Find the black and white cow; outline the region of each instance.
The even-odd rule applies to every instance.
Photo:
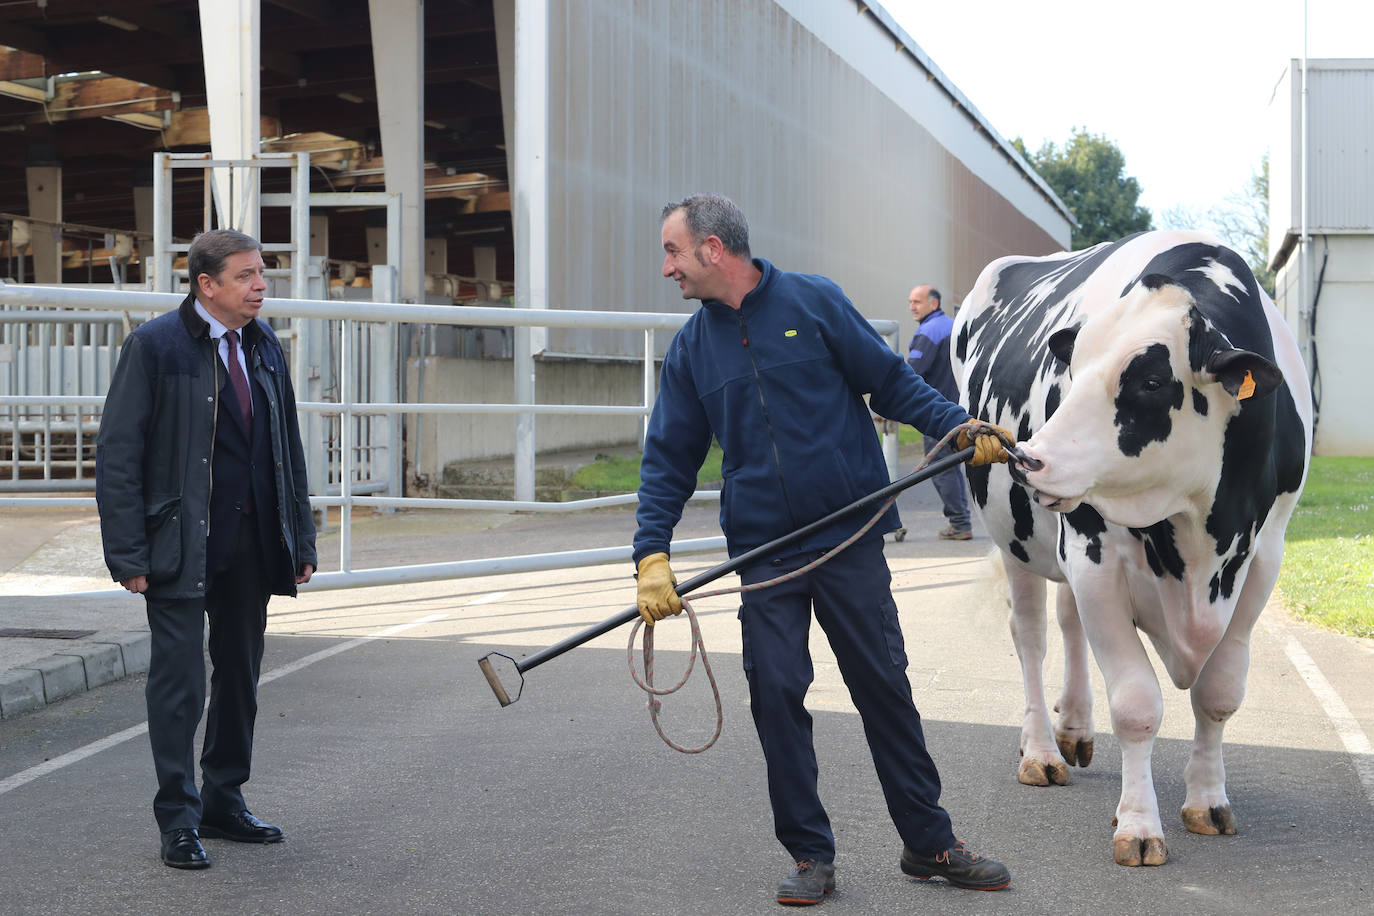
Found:
[[[1148,635],[1176,687],[1190,690],[1196,725],[1181,816],[1188,830],[1202,834],[1235,833],[1222,760],[1222,728],[1244,698],[1251,631],[1279,575],[1285,529],[1305,479],[1311,434],[1311,395],[1294,337],[1239,255],[1207,236],[1190,232],[1151,232],[1069,254],[1002,258],[986,267],[956,317],[954,359],[964,405],[972,415],[1016,431],[1026,462],[968,469],[972,494],[1007,568],[1015,640],[1027,697],[1018,780],[1029,785],[1067,784],[1070,764],[1088,765],[1094,744],[1087,647],[1103,672],[1114,730],[1122,747],[1122,783],[1113,846],[1115,860],[1122,865],[1160,865],[1168,858],[1151,774],[1151,750],[1163,716],[1160,686],[1137,630]],[[1046,637],[1046,579],[1060,583],[1057,612],[1065,646],[1065,684],[1052,726],[1041,679]]]

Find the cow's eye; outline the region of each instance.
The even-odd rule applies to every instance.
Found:
[[[1143,390],[1147,392],[1154,392],[1160,390],[1162,383],[1158,378],[1147,378],[1142,383]]]

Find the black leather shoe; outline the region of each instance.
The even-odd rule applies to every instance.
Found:
[[[283,831],[277,826],[264,823],[247,811],[243,810],[232,814],[203,816],[200,827],[200,835],[207,838],[253,843],[275,843],[284,840]]]
[[[171,867],[183,869],[202,869],[210,866],[209,860],[198,838],[196,828],[179,828],[161,833],[161,858],[164,864]]]

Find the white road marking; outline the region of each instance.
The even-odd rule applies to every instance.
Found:
[[[0,796],[30,782],[146,733],[149,725],[145,721],[0,780]],[[324,649],[261,675],[259,684],[265,684],[322,660],[360,646],[446,617],[446,614],[434,614],[403,624],[398,625]]]
[[[492,603],[500,600],[510,593],[506,591],[487,594],[468,603],[464,607],[473,607]]]
[[[1374,806],[1374,748],[1357,720],[1350,712],[1347,706],[1304,648],[1294,637],[1290,636],[1286,639],[1285,652],[1315,696],[1340,738],[1351,758],[1369,801]]]

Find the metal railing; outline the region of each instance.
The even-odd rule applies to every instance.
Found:
[[[690,317],[683,314],[520,309],[472,306],[446,306],[302,299],[273,299],[264,308],[272,317],[339,322],[339,401],[297,401],[300,413],[339,417],[339,493],[325,494],[320,481],[312,481],[312,506],[340,509],[340,572],[323,574],[310,584],[321,589],[432,580],[533,569],[566,568],[629,558],[630,547],[355,571],[351,562],[353,508],[470,509],[561,513],[637,502],[635,493],[560,502],[362,495],[356,491],[359,468],[379,446],[355,441],[360,419],[376,416],[392,416],[393,441],[384,446],[394,451],[385,466],[399,468],[399,417],[405,414],[482,413],[532,418],[541,415],[630,415],[648,419],[655,395],[655,333],[676,330]],[[642,403],[627,405],[355,402],[352,382],[363,347],[358,346],[358,327],[369,323],[498,327],[589,328],[643,331],[644,341]],[[148,315],[175,308],[183,297],[175,294],[6,284],[0,281],[0,307],[59,309],[84,321],[123,321],[117,313]],[[0,396],[0,407],[17,417],[19,409],[98,408],[104,397],[20,396]],[[42,506],[95,507],[91,497],[2,497],[0,507]],[[673,551],[682,554],[723,549],[723,536],[674,542]],[[886,431],[883,437],[890,473],[895,473],[896,436]],[[896,321],[872,321],[875,328],[895,346]],[[372,354],[373,371],[400,372],[385,355]],[[693,500],[717,500],[720,493],[707,490],[693,494]],[[523,450],[533,464],[533,443],[517,444],[517,461]],[[533,423],[517,424],[517,435],[532,435]],[[72,488],[69,480],[46,484],[47,489]],[[29,320],[43,312],[9,312]]]

